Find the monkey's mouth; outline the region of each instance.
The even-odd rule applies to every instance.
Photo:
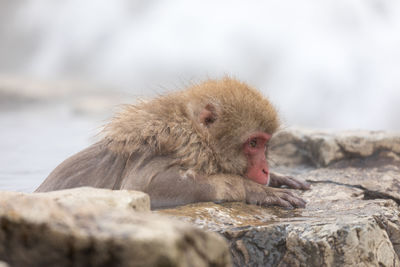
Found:
[[[263,169],[262,168],[263,175],[264,173],[267,177],[266,185],[269,185],[270,180],[270,176],[268,171],[266,171]]]
[[[254,167],[249,169],[245,175],[247,178],[257,183],[264,185],[268,185],[269,183],[270,177],[269,173],[268,168],[264,168],[264,166],[263,166],[260,168]]]

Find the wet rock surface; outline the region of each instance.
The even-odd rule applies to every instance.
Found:
[[[400,254],[400,134],[393,133],[357,131],[355,132],[331,133],[298,129],[293,129],[278,134],[271,142],[270,156],[274,170],[312,182],[312,190],[302,192],[297,191],[308,203],[305,209],[288,210],[272,207],[266,208],[238,203],[200,203],[172,209],[163,210],[158,212],[192,223],[203,229],[220,233],[228,241],[235,266],[400,266],[399,258]]]
[[[12,266],[230,266],[230,256],[226,244],[222,238],[214,233],[208,233],[190,225],[153,214],[149,210],[150,204],[148,196],[144,193],[131,191],[113,191],[104,189],[81,188],[48,193],[29,194],[12,192],[0,192],[0,260]]]
[[[296,129],[278,134],[273,141],[271,155],[273,162],[278,162],[277,167],[283,172],[289,174],[298,174],[297,178],[306,180],[312,183],[335,183],[344,186],[362,189],[366,198],[389,198],[400,204],[400,133],[357,131],[342,132],[335,134],[323,132]]]

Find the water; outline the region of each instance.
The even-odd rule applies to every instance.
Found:
[[[83,149],[95,140],[94,136],[98,131],[98,126],[101,125],[101,120],[86,116],[80,116],[73,113],[67,107],[54,105],[42,107],[38,106],[27,109],[17,110],[0,111],[0,123],[1,127],[0,136],[0,190],[7,190],[27,192],[32,192],[62,160]]]

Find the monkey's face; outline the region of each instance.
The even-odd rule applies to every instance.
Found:
[[[268,185],[269,181],[269,170],[265,154],[267,149],[268,142],[272,136],[268,134],[262,132],[258,132],[249,136],[247,140],[243,145],[243,152],[247,159],[247,170],[245,176],[250,179],[258,183]]]
[[[218,167],[215,169],[219,172],[234,174],[246,177],[260,184],[268,184],[269,180],[269,175],[268,166],[265,155],[267,142],[279,126],[279,121],[276,111],[268,99],[263,97],[258,91],[244,84],[232,79],[227,78],[220,82],[216,81],[210,81],[194,87],[188,91],[184,103],[188,103],[187,109],[194,124],[204,142],[210,149],[213,153],[209,160]]]
[[[260,129],[256,122],[246,121],[248,125],[255,126],[252,130],[242,127],[234,127],[241,124],[242,119],[236,115],[237,122],[233,120],[224,113],[217,109],[217,112],[209,112],[209,106],[201,113],[200,117],[205,130],[209,135],[209,145],[213,147],[218,160],[219,165],[222,171],[226,173],[231,173],[240,175],[260,184],[268,185],[269,181],[269,170],[266,158],[266,154],[268,142],[272,135]],[[256,126],[259,130],[255,130]]]

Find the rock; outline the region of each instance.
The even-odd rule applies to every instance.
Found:
[[[277,159],[280,165],[296,165],[300,164],[311,165],[315,167],[325,167],[334,162],[356,158],[366,158],[382,152],[390,152],[390,155],[384,156],[391,158],[396,161],[400,160],[400,133],[391,133],[380,131],[349,131],[333,134],[329,132],[301,129],[294,129],[282,131],[275,135],[270,144],[272,152]]]
[[[306,180],[312,183],[336,183],[362,189],[366,198],[390,198],[400,204],[400,133],[390,133],[371,131],[350,131],[334,134],[326,132],[295,129],[279,133],[272,142],[271,158],[277,163],[275,167],[284,173],[294,175],[299,174],[297,178]]]
[[[111,208],[117,208],[129,210],[131,209],[137,211],[150,211],[150,199],[148,195],[142,192],[136,191],[121,190],[117,191],[88,187],[81,187],[72,189],[62,190],[44,193],[37,193],[34,195],[43,198],[47,198],[71,209],[104,209],[108,210]],[[4,194],[8,194],[11,192],[4,192]],[[85,202],[85,206],[81,204]],[[15,194],[13,191],[11,194]]]
[[[398,240],[400,234],[399,213],[397,204],[390,200],[357,200],[320,201],[316,203],[310,203],[306,209],[290,210],[290,211],[272,207],[265,208],[238,203],[228,203],[220,204],[206,203],[194,204],[178,208],[159,211],[161,213],[180,218],[185,221],[193,223],[203,229],[218,232],[228,240],[235,265],[240,266],[398,266],[400,253]]]
[[[280,133],[271,140],[269,157],[273,159],[273,169],[312,183],[312,189],[304,192],[296,191],[308,202],[306,209],[285,210],[274,207],[265,208],[239,203],[216,204],[212,203],[199,203],[157,212],[197,225],[200,228],[219,233],[228,240],[235,266],[400,266],[400,134],[392,133],[359,131],[336,133],[297,129],[292,129]]]
[[[149,197],[143,193],[130,191],[115,191],[103,189],[81,188],[48,193],[27,194],[12,192],[0,192],[0,259],[8,263],[12,266],[230,266],[230,257],[226,243],[221,237],[213,233],[207,233],[190,225],[153,214],[149,211]]]

